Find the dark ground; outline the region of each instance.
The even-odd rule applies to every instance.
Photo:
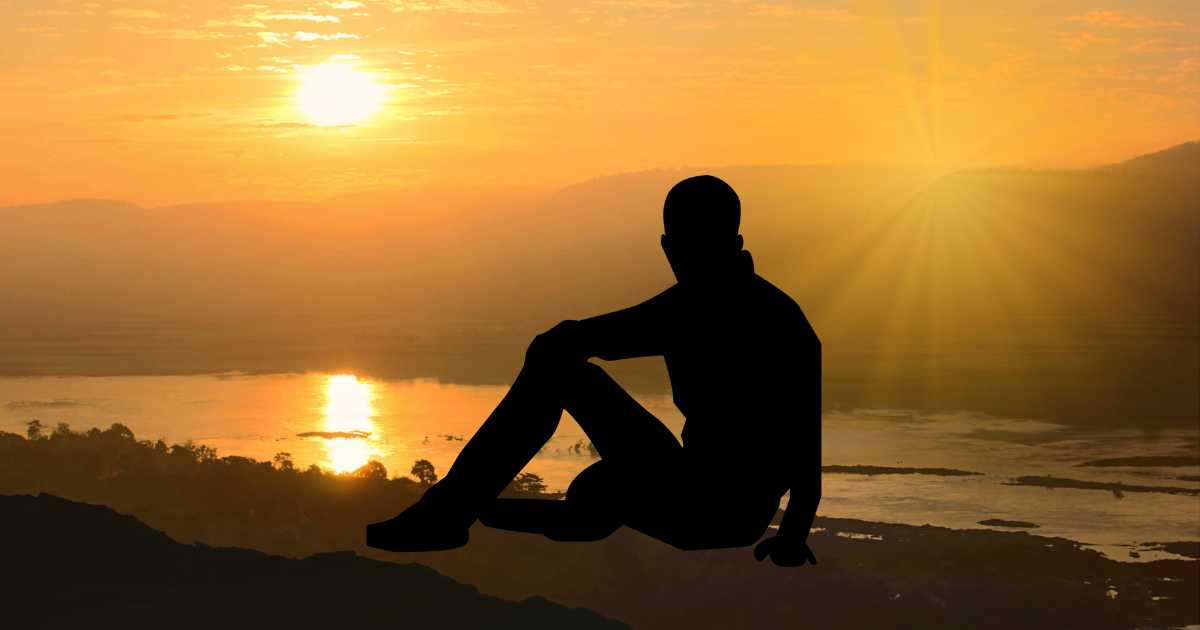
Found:
[[[486,595],[422,565],[373,561],[348,551],[312,555],[301,560],[237,548],[184,545],[126,515],[106,507],[73,502],[43,493],[39,495],[0,495],[0,555],[4,560],[2,597],[33,624],[18,623],[11,627],[110,627],[182,627],[245,626],[262,623],[274,626],[330,628],[382,624],[424,628],[573,628],[616,629],[629,627],[585,608],[571,609],[536,596],[513,602]]]

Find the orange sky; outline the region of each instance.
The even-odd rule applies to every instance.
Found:
[[[1200,137],[1200,4],[1194,2],[1029,1],[979,2],[593,0],[589,2],[536,2],[532,0],[250,0],[258,4],[129,0],[0,0],[0,205],[99,196],[150,205],[234,199],[314,199],[367,188],[421,184],[500,184],[558,186],[599,175],[642,169],[740,164],[879,163],[944,166],[1093,164],[1121,160]],[[324,126],[298,94],[329,62],[376,86],[381,102],[355,124]],[[334,93],[333,108],[360,106]]]

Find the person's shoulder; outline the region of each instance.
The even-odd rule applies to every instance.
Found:
[[[752,283],[757,298],[765,306],[776,309],[801,311],[800,307],[791,296],[767,280],[754,273]]]
[[[754,274],[754,284],[757,304],[757,308],[767,312],[781,325],[800,329],[809,334],[816,336],[803,311],[797,302],[784,291],[760,276]]]

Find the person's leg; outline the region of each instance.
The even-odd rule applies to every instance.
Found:
[[[426,551],[456,548],[467,542],[467,530],[476,519],[487,501],[496,497],[554,433],[563,410],[561,396],[556,394],[554,384],[560,380],[544,361],[532,362],[527,358],[526,365],[496,408],[465,446],[444,478],[428,490],[418,502],[393,519],[367,526],[367,545],[391,551]]]
[[[481,516],[481,522],[490,527],[515,531],[542,533],[555,540],[568,541],[598,540],[608,536],[622,525],[628,512],[641,509],[644,486],[666,480],[669,472],[677,468],[681,450],[679,442],[664,425],[631,397],[599,365],[585,363],[569,367],[562,384],[563,403],[590,439],[603,459],[580,473],[570,486],[565,501],[494,499]]]

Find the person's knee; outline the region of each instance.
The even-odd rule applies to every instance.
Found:
[[[525,361],[526,365],[539,368],[559,370],[571,363],[580,363],[584,361],[571,361],[567,349],[560,338],[549,333],[543,333],[536,336],[527,348]]]

